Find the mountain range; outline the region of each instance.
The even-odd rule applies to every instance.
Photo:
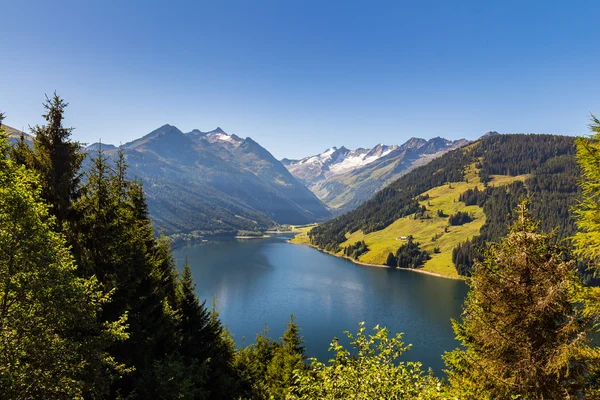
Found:
[[[282,164],[297,178],[303,183],[336,214],[352,210],[372,197],[375,193],[415,167],[422,165],[450,150],[466,145],[470,141],[463,139],[452,141],[438,137],[428,140],[413,137],[401,145],[385,145],[381,144],[369,149],[361,148],[350,150],[344,147],[333,147],[320,154],[297,160],[283,159]]]
[[[299,160],[284,159],[280,162],[254,140],[227,133],[220,128],[207,132],[196,129],[186,133],[171,125],[167,124],[138,139],[120,146],[95,142],[83,149],[92,155],[100,149],[111,159],[121,148],[129,165],[129,175],[142,179],[148,199],[150,213],[158,229],[167,234],[231,235],[241,231],[259,232],[278,225],[287,224],[299,225],[322,221],[357,207],[391,182],[416,167],[422,165],[452,149],[468,144],[466,139],[451,141],[438,137],[428,140],[413,137],[402,145],[378,145],[372,148],[359,148],[355,150],[333,147],[320,154]],[[5,126],[11,142],[17,141],[22,132]],[[88,157],[83,168],[89,168],[91,164]],[[26,141],[31,142],[31,136],[25,134]]]
[[[167,234],[198,232],[202,235],[234,234],[240,231],[261,231],[280,224],[305,224],[330,218],[330,213],[320,200],[292,175],[271,154],[252,139],[229,135],[220,128],[207,132],[196,130],[184,133],[176,127],[167,124],[138,139],[120,146],[129,165],[129,174],[142,180],[147,194],[150,213],[157,227]],[[114,157],[118,150],[115,146],[95,143],[84,149],[92,154],[101,147],[107,156]]]

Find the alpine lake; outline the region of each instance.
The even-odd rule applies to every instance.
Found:
[[[392,335],[403,333],[403,342],[412,345],[411,349],[402,355],[401,361],[421,361],[425,369],[432,368],[436,376],[442,376],[444,366],[442,354],[459,346],[452,329],[451,318],[459,319],[468,287],[463,281],[437,277],[410,271],[357,265],[347,260],[323,253],[311,247],[286,243],[292,235],[277,235],[263,239],[227,239],[183,246],[173,250],[179,269],[187,256],[192,269],[198,296],[210,307],[212,299],[216,299],[221,320],[229,329],[238,345],[252,343],[257,333],[264,331],[266,325],[270,337],[277,339],[283,334],[292,312],[305,342],[307,357],[315,357],[324,362],[333,357],[333,353],[328,351],[332,338],[339,337],[342,344],[349,345],[344,330],[356,334],[359,322],[364,321],[368,334],[376,324],[387,327]]]

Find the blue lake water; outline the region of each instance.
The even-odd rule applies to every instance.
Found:
[[[281,336],[292,312],[296,318],[305,341],[307,355],[325,361],[331,357],[328,347],[334,335],[342,339],[345,330],[356,333],[359,321],[365,321],[368,330],[377,324],[388,327],[392,333],[404,332],[404,342],[414,346],[402,358],[408,361],[421,361],[425,367],[432,367],[438,376],[444,366],[441,356],[443,352],[458,347],[449,319],[460,317],[463,302],[468,289],[464,282],[407,271],[363,266],[320,252],[310,247],[286,243],[289,236],[283,235],[265,239],[214,241],[177,248],[174,253],[180,268],[186,255],[191,265],[199,297],[210,304],[212,297],[216,297],[221,319],[229,328],[238,344],[250,342],[268,324],[270,337],[277,338]]]

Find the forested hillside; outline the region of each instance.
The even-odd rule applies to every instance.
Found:
[[[450,195],[453,202],[461,202],[466,206],[483,207],[484,221],[476,237],[464,237],[453,253],[453,258],[458,274],[469,275],[473,259],[481,256],[474,248],[488,241],[495,241],[506,234],[511,212],[523,196],[531,198],[533,214],[545,232],[557,228],[557,238],[562,240],[575,232],[574,221],[569,211],[575,203],[578,192],[577,179],[577,167],[574,157],[574,138],[565,136],[516,134],[512,135],[496,135],[484,138],[465,148],[452,151],[402,177],[375,195],[372,199],[353,211],[317,227],[309,232],[311,243],[327,251],[338,252],[342,244],[348,240],[348,235],[359,231],[365,234],[381,231],[402,218],[417,214],[434,215],[438,211],[424,195],[428,191],[445,185],[455,190]],[[469,182],[468,173],[476,173]],[[453,187],[451,183],[462,183]],[[458,186],[463,191],[457,192]]]

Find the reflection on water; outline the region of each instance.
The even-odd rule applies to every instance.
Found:
[[[180,267],[186,255],[192,267],[198,295],[209,303],[212,297],[216,297],[222,320],[229,327],[239,345],[244,337],[247,344],[268,323],[270,335],[275,338],[281,336],[291,313],[296,316],[306,342],[307,354],[326,361],[332,354],[327,352],[332,337],[344,337],[343,330],[355,332],[359,321],[365,321],[368,328],[378,324],[388,327],[393,333],[404,332],[404,342],[413,344],[413,348],[405,355],[407,360],[418,360],[438,372],[444,367],[440,354],[457,346],[449,318],[459,318],[467,288],[464,282],[439,278],[413,272],[362,266],[320,252],[309,247],[287,244],[285,235],[263,240],[226,240],[182,247],[174,252]]]

